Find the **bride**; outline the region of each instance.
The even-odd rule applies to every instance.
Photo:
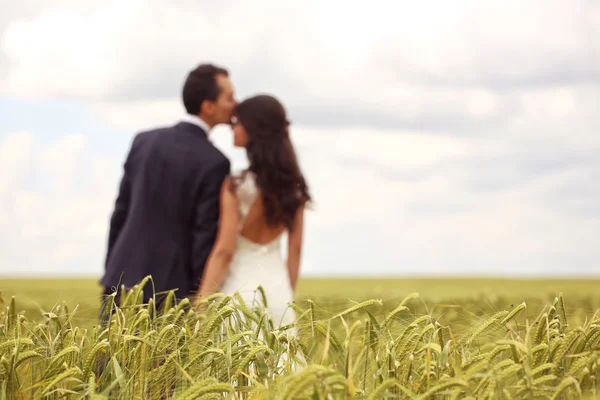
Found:
[[[307,185],[298,164],[295,151],[288,132],[289,123],[284,108],[278,100],[269,95],[259,95],[248,99],[238,105],[231,121],[235,146],[246,148],[249,164],[248,169],[225,179],[221,190],[219,227],[216,241],[206,265],[199,289],[195,298],[196,302],[215,293],[232,294],[239,293],[246,304],[251,306],[262,297],[255,294],[259,285],[263,287],[268,305],[260,304],[271,318],[275,328],[294,322],[296,317],[293,309],[287,306],[293,301],[298,276],[302,246],[304,208],[311,199]],[[285,264],[280,253],[282,236],[288,232],[288,256]]]

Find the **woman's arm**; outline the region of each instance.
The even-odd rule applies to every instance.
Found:
[[[236,244],[238,219],[239,217],[237,199],[231,188],[231,183],[230,178],[226,178],[222,186],[220,198],[220,217],[217,238],[209,257],[199,286],[199,289],[194,298],[193,303],[197,303],[202,299],[214,293],[219,291],[227,275],[231,261],[233,257]]]
[[[304,211],[304,205],[301,205],[296,212],[294,229],[289,232],[288,241],[288,255],[287,266],[292,290],[295,292],[299,271],[302,251],[303,239]]]

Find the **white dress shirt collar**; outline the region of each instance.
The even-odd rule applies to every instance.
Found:
[[[205,131],[207,135],[210,133],[211,129],[209,125],[203,120],[202,119],[195,115],[190,114],[186,114],[182,117],[182,121],[193,124],[199,127]]]

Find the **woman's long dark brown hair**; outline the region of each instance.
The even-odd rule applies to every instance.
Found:
[[[249,164],[249,171],[255,175],[257,186],[261,190],[268,226],[277,227],[282,224],[293,231],[296,212],[300,206],[311,200],[307,184],[298,164],[296,153],[290,138],[288,129],[289,125],[283,105],[274,97],[267,95],[258,95],[245,100],[237,106],[235,115],[246,131],[248,136],[246,147]]]

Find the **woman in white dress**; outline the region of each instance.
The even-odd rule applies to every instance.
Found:
[[[270,315],[276,329],[295,321],[296,316],[289,303],[293,302],[300,264],[302,245],[304,208],[311,199],[307,185],[297,161],[297,157],[288,132],[289,123],[284,108],[278,100],[269,95],[260,95],[247,99],[238,105],[231,122],[236,146],[246,148],[249,164],[249,169],[225,179],[221,192],[219,228],[217,238],[206,265],[196,301],[217,292],[233,295],[238,292],[249,307],[257,303],[262,307],[261,295],[256,292],[259,285],[264,289],[267,302],[266,310]],[[284,262],[281,252],[281,241],[284,233],[288,233],[288,257]]]

